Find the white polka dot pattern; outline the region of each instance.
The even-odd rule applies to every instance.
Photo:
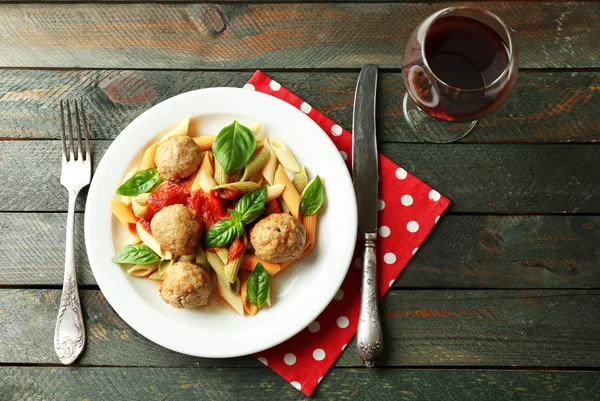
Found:
[[[413,199],[411,195],[406,194],[401,197],[401,204],[408,207],[412,205],[414,200]]]
[[[340,151],[340,153],[344,161],[346,161],[348,158],[348,154],[344,151]]]
[[[243,89],[247,90],[251,90],[254,91],[255,89],[254,85],[250,84],[245,84],[247,85],[244,85]]]
[[[268,366],[268,362],[267,362],[266,358],[262,357],[259,357],[258,360],[259,361],[265,365],[266,366]]]
[[[315,333],[319,331],[320,329],[320,325],[318,321],[313,321],[313,322],[309,324],[308,329],[311,333]]]
[[[344,316],[339,316],[336,322],[339,328],[344,328],[348,327],[349,323],[349,322],[348,318]]]
[[[379,229],[379,235],[384,238],[389,236],[391,232],[390,228],[386,226],[381,226]]]
[[[310,105],[305,102],[303,102],[300,107],[300,108],[303,112],[307,114],[311,112],[312,108]]]
[[[284,356],[284,361],[287,365],[291,366],[295,364],[296,362],[296,357],[294,354],[290,353],[289,353]]]
[[[290,384],[298,390],[301,390],[302,388],[301,384],[299,382],[295,381],[291,382]]]
[[[281,87],[281,85],[277,82],[274,80],[272,80],[269,85],[272,90],[275,91],[279,91]]]
[[[431,190],[429,193],[429,198],[434,201],[439,201],[441,196],[440,193],[435,190]]]
[[[420,248],[416,247],[418,248],[414,248],[412,251],[412,255],[414,256],[418,250]]]
[[[419,224],[415,221],[409,221],[406,227],[409,232],[414,233],[418,231],[419,229]]]
[[[342,300],[344,296],[344,292],[340,289],[339,289],[334,297],[334,299],[340,301],[338,300]]]
[[[407,171],[402,168],[398,168],[395,173],[396,177],[401,180],[402,180],[406,179],[407,175]]]
[[[324,351],[325,350],[318,348],[320,349],[315,349],[313,352],[313,358],[318,361],[322,361],[325,357],[326,355]]]
[[[342,133],[342,127],[336,124],[334,125],[333,125],[331,129],[332,135],[336,136],[340,136]]]
[[[395,263],[396,259],[396,255],[394,253],[390,252],[389,252],[384,255],[384,262],[388,264],[391,264]]]
[[[379,199],[378,202],[378,210],[380,211],[384,209],[385,207],[385,202],[383,200]]]

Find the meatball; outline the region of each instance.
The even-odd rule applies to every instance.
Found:
[[[190,137],[183,135],[173,135],[161,142],[156,150],[155,161],[157,169],[162,177],[173,181],[180,180],[189,176],[198,168],[201,163],[201,151],[197,144]]]
[[[274,213],[261,220],[254,226],[250,232],[250,241],[255,250],[255,254],[259,257],[267,261],[277,263],[297,259],[301,256],[304,248],[306,237],[305,229],[297,219],[286,213]]]
[[[163,301],[176,308],[192,308],[207,305],[212,289],[212,285],[209,274],[201,267],[191,262],[177,262],[169,268],[165,272],[161,281],[160,290],[160,294]]]
[[[201,235],[201,226],[196,215],[192,210],[185,206],[180,204],[165,207],[155,214],[151,221],[151,229],[153,235],[161,247],[175,255],[188,255],[196,251]]]

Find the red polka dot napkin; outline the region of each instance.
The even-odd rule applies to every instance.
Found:
[[[380,178],[379,195],[379,224],[377,245],[379,298],[384,295],[433,228],[450,202],[433,189],[384,156],[379,154],[379,174]],[[317,319],[301,332],[287,341],[271,349],[255,354],[259,361],[271,368],[304,394],[311,394],[357,331],[360,293],[360,257],[355,256],[355,260],[334,299]],[[349,169],[351,168],[352,143],[351,134],[304,101],[262,72],[257,71],[243,88],[259,91],[276,97],[300,109],[315,121],[337,146]]]

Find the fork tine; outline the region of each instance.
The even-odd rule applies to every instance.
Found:
[[[90,141],[87,122],[85,112],[84,105],[82,101],[80,101],[81,110],[83,127],[85,136],[86,148],[86,155],[85,160],[87,161],[91,160]]]
[[[74,100],[75,114],[75,122],[77,129],[78,152],[77,160],[79,161],[83,161],[82,141],[81,124],[79,114],[79,106],[77,100],[77,99]]]
[[[69,161],[75,161],[74,146],[73,132],[71,114],[69,101],[68,99],[66,100],[67,118],[69,135],[70,145],[69,144],[70,150],[70,156]]]
[[[62,158],[64,162],[67,162],[66,145],[65,129],[64,118],[63,101],[61,98],[60,103],[60,112],[61,130],[61,134],[62,154]]]

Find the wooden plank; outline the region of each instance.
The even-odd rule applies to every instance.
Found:
[[[252,76],[249,72],[195,71],[96,70],[0,70],[0,138],[24,138],[59,139],[59,98],[86,98],[89,119],[95,139],[113,139],[137,116],[157,103],[183,92],[206,87],[234,86],[241,87]],[[467,143],[513,143],[598,142],[600,138],[600,114],[596,112],[600,107],[599,72],[548,72],[526,71],[520,75],[515,88],[506,105],[479,121],[477,128],[460,142]],[[271,76],[344,127],[351,129],[353,101],[357,72],[274,72]],[[405,89],[401,73],[384,73],[380,74],[378,105],[378,138],[386,142],[420,142],[423,137],[414,133],[406,123],[400,106]]]
[[[188,399],[233,400],[238,401],[263,399],[296,400],[304,398],[299,392],[274,373],[266,369],[138,368],[85,368],[1,367],[0,371],[1,381],[10,392],[6,401],[49,399],[74,399],[91,401],[126,398],[132,401],[145,401],[149,399],[176,400]],[[470,400],[530,400],[563,401],[567,400],[590,401],[595,399],[600,387],[600,376],[595,372],[460,370],[404,370],[388,369],[372,372],[365,369],[335,369],[330,371],[310,399],[387,401],[392,399],[401,400],[457,401]]]
[[[600,290],[594,290],[420,290],[390,291],[381,304],[384,323],[384,336],[387,346],[383,366],[537,366],[586,368],[600,366]],[[87,290],[81,292],[88,336],[86,350],[80,363],[87,366],[238,366],[255,367],[259,364],[252,357],[218,360],[190,357],[162,349],[135,332],[117,316],[99,291]],[[0,335],[0,362],[8,364],[37,363],[58,363],[51,341],[61,291],[41,289],[24,290],[2,289],[0,293],[0,315],[4,323]],[[360,366],[353,340],[337,362],[337,366]]]
[[[368,61],[389,68],[399,68],[404,43],[413,29],[433,11],[456,3],[354,4],[334,3],[308,4],[78,4],[66,6],[41,4],[6,4],[0,14],[0,66],[7,67],[160,68],[189,69],[208,68],[358,68]],[[486,2],[485,6],[503,18],[515,35],[519,50],[521,68],[600,67],[600,45],[596,39],[600,34],[600,4],[592,2]]]
[[[446,145],[385,143],[379,146],[381,152],[447,196],[454,202],[449,209],[455,212],[500,213],[598,213],[597,191],[599,187],[600,147],[593,145],[472,145],[459,144]],[[65,211],[67,200],[65,191],[60,185],[59,141],[0,141],[0,181],[4,185],[0,195],[0,211]],[[93,161],[96,165],[111,141],[94,141],[92,148]],[[79,198],[77,209],[83,210],[85,190]]]
[[[449,215],[442,218],[437,227],[393,286],[397,288],[600,288],[599,256],[596,247],[600,240],[600,216],[475,216]],[[64,250],[66,214],[2,213],[0,217],[0,230],[2,234],[0,245],[0,285],[61,285],[63,277]],[[78,214],[76,220],[76,263],[79,284],[96,285],[87,259],[83,235],[83,215]]]

